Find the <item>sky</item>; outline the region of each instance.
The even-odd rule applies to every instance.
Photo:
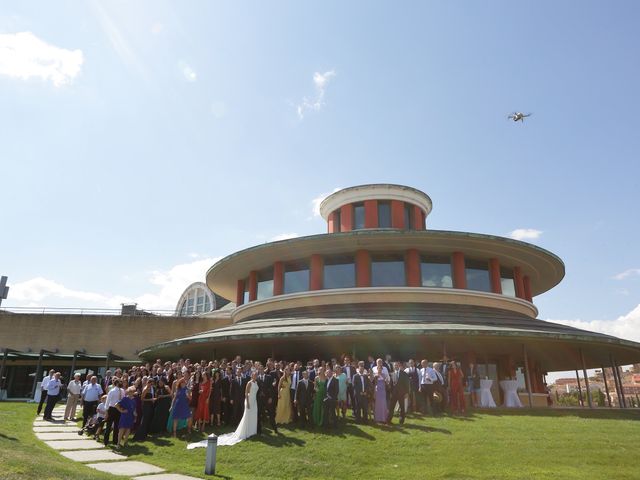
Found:
[[[566,262],[566,277],[556,288],[534,299],[542,318],[640,341],[640,225],[638,221],[640,122],[639,3],[632,1],[505,2],[312,2],[5,1],[0,12],[0,274],[9,276],[10,293],[2,306],[111,307],[133,300],[146,309],[173,309],[185,286],[201,279],[215,260],[246,247],[277,239],[325,232],[327,227],[316,211],[320,199],[337,188],[375,182],[407,184],[427,192],[434,201],[427,228],[476,232],[519,238],[554,252]],[[533,114],[521,125],[505,117],[514,110]]]

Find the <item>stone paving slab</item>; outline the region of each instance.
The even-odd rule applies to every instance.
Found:
[[[122,460],[126,460],[127,456],[120,455],[108,449],[102,449],[100,450],[81,450],[60,452],[60,454],[69,459],[78,462],[92,462],[101,461]]]
[[[48,446],[56,450],[78,450],[97,449],[104,448],[104,444],[88,438],[76,435],[74,440],[67,440],[45,441]]]
[[[76,425],[76,422],[64,421],[61,420],[57,421],[52,421],[36,420],[33,424],[34,427],[44,427],[48,426],[65,425]]]
[[[163,472],[163,469],[150,464],[138,461],[124,461],[120,462],[111,462],[87,464],[85,465],[97,470],[115,475],[130,476],[140,475]]]
[[[37,432],[35,436],[41,440],[77,440],[88,437],[79,436],[77,432],[47,432],[41,433]]]
[[[76,433],[81,429],[76,426],[70,424],[68,425],[61,424],[61,425],[37,426],[33,426],[33,431],[37,433],[60,432]]]
[[[202,479],[195,477],[172,473],[162,473],[160,474],[146,475],[132,478],[135,480],[144,480],[148,479],[153,480],[202,480]]]

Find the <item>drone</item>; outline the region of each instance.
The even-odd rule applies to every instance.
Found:
[[[513,122],[517,122],[519,121],[523,123],[524,122],[524,118],[528,117],[532,115],[531,113],[525,114],[521,112],[513,112],[512,114],[508,115],[508,119],[515,121]]]

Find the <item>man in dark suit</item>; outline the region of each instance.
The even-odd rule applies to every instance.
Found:
[[[369,419],[368,399],[369,391],[371,388],[371,381],[364,368],[364,362],[360,361],[357,372],[353,378],[353,384],[354,398],[356,423],[367,423]]]
[[[231,381],[230,390],[230,401],[233,412],[233,425],[238,425],[244,413],[245,399],[246,380],[242,375],[241,369],[238,369],[235,378]]]
[[[396,405],[399,402],[400,410],[400,424],[403,424],[405,419],[405,397],[410,393],[410,379],[408,374],[404,371],[402,363],[403,362],[397,361],[394,364],[394,370],[391,374],[391,391],[387,423],[391,423]]]
[[[356,368],[351,364],[351,360],[349,356],[345,356],[343,366],[343,371],[347,378],[347,388],[346,395],[352,410],[353,415],[355,416],[355,408],[356,410],[353,386],[353,379],[356,372]]]
[[[309,421],[312,406],[313,394],[313,385],[309,380],[307,371],[306,370],[302,372],[302,377],[299,381],[295,392],[294,405],[297,409],[298,417],[299,422],[303,425],[307,425]]]
[[[418,411],[418,404],[419,378],[419,374],[418,370],[415,365],[415,361],[410,358],[408,367],[405,370],[409,376],[410,382],[409,405],[409,412],[414,412]]]
[[[231,425],[233,422],[233,418],[232,407],[230,402],[231,398],[230,395],[231,383],[234,377],[233,374],[233,370],[231,366],[228,366],[224,375],[221,381],[221,396],[222,418],[226,425]]]
[[[333,375],[333,371],[329,368],[326,372],[327,377],[326,392],[326,396],[323,400],[324,420],[324,427],[333,426],[333,428],[337,428],[337,423],[336,408],[339,389],[338,380]]]
[[[107,370],[104,377],[101,382],[101,386],[104,392],[108,392],[110,385],[111,387],[112,381],[112,374],[111,370]]]
[[[259,365],[257,382],[259,388],[257,396],[258,412],[257,434],[261,434],[262,430],[261,425],[261,417],[266,413],[269,419],[271,427],[276,434],[278,432],[275,420],[275,404],[276,392],[274,384],[275,380],[270,374],[265,373],[264,368]]]

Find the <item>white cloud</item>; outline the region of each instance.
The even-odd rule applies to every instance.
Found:
[[[509,237],[513,239],[520,240],[536,239],[540,237],[543,232],[539,230],[533,229],[515,229],[508,234]]]
[[[640,304],[631,311],[625,315],[620,316],[614,320],[594,320],[590,321],[576,320],[548,320],[548,321],[562,324],[582,329],[610,335],[629,340],[640,342]]]
[[[640,276],[640,268],[632,268],[624,271],[613,276],[612,278],[616,280],[623,280],[633,276]]]
[[[197,74],[196,72],[190,65],[183,61],[182,61],[180,62],[179,63],[179,67],[185,79],[190,82],[195,82],[197,79]]]
[[[137,303],[140,308],[151,310],[173,310],[185,288],[192,283],[198,281],[205,281],[206,271],[220,258],[202,258],[189,263],[179,264],[174,266],[167,270],[159,270],[151,272],[148,279],[150,291],[134,297],[107,293],[101,293],[72,289],[52,280],[40,277],[17,283],[11,285],[8,301],[14,306],[29,306],[33,307],[42,306],[71,307],[104,308],[119,308],[122,303]]]
[[[315,72],[313,76],[313,82],[316,89],[316,96],[312,98],[303,97],[302,102],[297,105],[297,111],[298,117],[302,120],[307,110],[314,111],[320,111],[325,104],[324,99],[327,85],[332,78],[336,76],[335,70],[331,70],[324,73]]]
[[[157,22],[153,23],[150,30],[152,34],[157,34],[161,33],[164,29],[164,24],[163,24],[160,22]]]
[[[299,234],[292,232],[287,232],[285,233],[281,233],[270,238],[270,241],[277,241],[289,239],[299,237]]]
[[[323,193],[311,200],[313,217],[320,217],[320,206],[323,200],[328,196],[342,189],[342,188],[338,187],[329,192]]]
[[[82,51],[78,49],[74,50],[69,50],[52,45],[42,40],[29,31],[10,34],[0,34],[0,75],[27,80],[33,78],[39,78],[45,81],[49,81],[57,88],[71,83],[80,72],[84,59]]]

